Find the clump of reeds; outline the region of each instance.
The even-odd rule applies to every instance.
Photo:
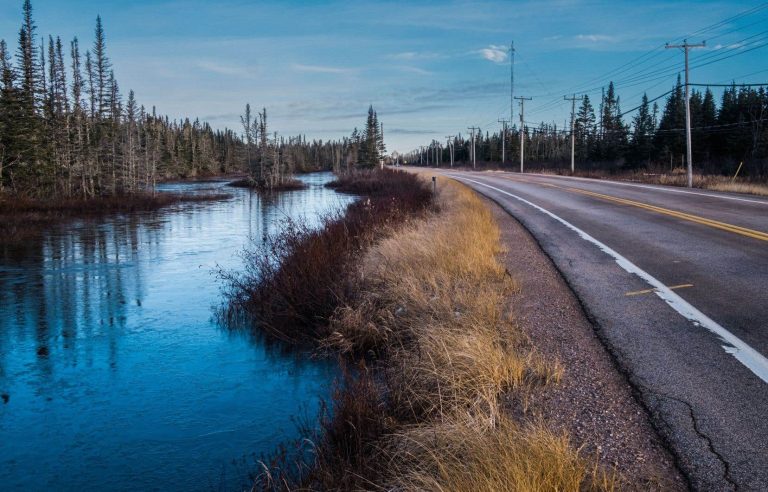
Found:
[[[284,179],[271,187],[267,188],[252,178],[246,177],[229,182],[226,186],[254,189],[259,191],[270,192],[284,191],[301,190],[307,188],[307,185],[301,180],[294,178],[290,178]]]
[[[320,228],[313,228],[301,222],[286,221],[277,234],[267,237],[265,242],[244,253],[244,272],[223,272],[228,285],[228,303],[224,314],[230,319],[246,316],[254,329],[277,339],[296,344],[314,344],[328,335],[328,320],[348,296],[350,275],[355,269],[354,261],[379,237],[427,209],[432,199],[430,189],[413,174],[386,170],[368,172],[383,184],[379,190],[348,206],[344,212],[325,216]]]

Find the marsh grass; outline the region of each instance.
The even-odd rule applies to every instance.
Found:
[[[252,189],[268,193],[271,192],[288,191],[301,190],[307,188],[307,185],[301,180],[294,178],[289,178],[282,181],[278,184],[269,189],[260,186],[258,182],[248,176],[244,178],[238,179],[227,183],[227,186],[241,188],[245,188]]]
[[[240,320],[244,316],[249,319],[252,329],[290,344],[313,345],[328,336],[328,322],[335,311],[350,294],[350,280],[356,261],[372,243],[425,211],[433,200],[428,187],[412,174],[387,170],[369,172],[375,179],[384,183],[377,191],[348,206],[344,212],[323,216],[319,229],[297,221],[285,221],[278,233],[267,237],[264,243],[243,252],[244,272],[220,272],[226,284],[228,302],[223,311],[224,320]]]
[[[274,479],[257,481],[255,488],[317,490],[516,490],[614,490],[617,479],[614,472],[597,467],[595,460],[581,455],[565,435],[550,431],[545,424],[524,413],[518,422],[502,407],[505,400],[523,401],[547,384],[557,384],[563,373],[557,361],[544,359],[513,321],[507,307],[508,297],[520,289],[498,260],[501,249],[499,230],[489,210],[466,187],[441,181],[437,212],[407,224],[369,244],[364,255],[356,259],[344,302],[331,314],[327,336],[321,340],[321,347],[350,355],[366,354],[367,363],[346,375],[334,394],[331,409],[323,418],[320,432],[313,436],[313,461],[300,481],[291,483]]]

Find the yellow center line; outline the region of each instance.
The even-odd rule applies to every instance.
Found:
[[[645,294],[654,292],[658,289],[653,288],[651,289],[646,289],[637,291],[633,291],[625,293],[625,296],[633,296]],[[684,288],[688,288],[693,287],[693,284],[680,284],[682,285],[669,286],[668,289],[674,290]]]
[[[530,184],[541,185],[590,196],[617,203],[644,209],[718,229],[748,237],[764,241],[768,241],[768,233],[718,221],[690,214],[648,204],[632,200],[620,198],[604,194],[571,187],[567,187],[556,185],[549,183],[541,183],[531,180],[504,178],[510,180],[524,182]]]

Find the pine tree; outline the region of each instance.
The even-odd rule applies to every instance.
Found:
[[[373,168],[379,165],[384,149],[383,134],[381,130],[376,113],[371,105],[369,108],[365,128],[362,135],[358,154],[357,163],[358,167],[365,168]]]
[[[653,135],[655,131],[653,117],[647,96],[644,92],[642,99],[641,104],[636,115],[633,119],[632,126],[632,135],[629,159],[631,164],[635,166],[642,164],[648,164],[651,162],[653,149]]]
[[[110,99],[112,89],[110,86],[110,81],[112,77],[111,63],[106,53],[106,42],[101,17],[97,15],[95,33],[95,39],[93,49],[96,92],[96,99],[98,114],[99,118],[106,118],[112,109]]]
[[[679,157],[685,155],[685,104],[683,88],[679,75],[676,84],[671,94],[667,99],[661,118],[659,122],[658,129],[655,139],[655,145],[664,160],[669,159],[674,165]]]
[[[10,183],[8,172],[13,171],[13,167],[18,165],[24,154],[24,134],[25,128],[23,124],[25,112],[25,101],[21,90],[16,86],[17,80],[17,73],[12,65],[6,42],[0,39],[0,192]]]
[[[602,139],[600,143],[600,158],[605,161],[610,162],[618,161],[623,155],[626,148],[628,131],[621,118],[620,104],[613,82],[610,82],[602,102],[602,113],[601,117],[603,130]]]
[[[590,99],[588,95],[584,95],[574,123],[575,139],[575,149],[576,157],[581,163],[590,158],[594,150],[596,138],[596,117]]]

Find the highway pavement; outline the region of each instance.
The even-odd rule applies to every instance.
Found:
[[[514,173],[440,170],[432,171],[458,180],[490,198],[519,220],[533,235],[576,294],[601,337],[647,409],[655,426],[671,448],[694,490],[768,490],[768,282],[768,199],[743,195],[602,180]]]

